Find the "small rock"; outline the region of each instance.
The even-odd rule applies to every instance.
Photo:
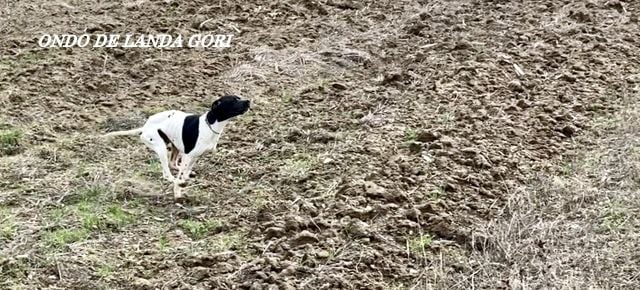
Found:
[[[452,183],[446,183],[443,185],[443,189],[447,192],[453,192],[457,191],[457,186]]]
[[[478,154],[479,150],[476,148],[470,147],[465,148],[461,149],[461,152],[465,154],[474,155]]]
[[[577,130],[576,126],[568,125],[561,129],[561,132],[568,137],[570,137],[574,135]]]
[[[341,90],[345,90],[349,88],[345,85],[341,83],[334,83],[331,85],[334,89]]]
[[[475,157],[474,161],[476,166],[480,167],[481,168],[485,168],[490,169],[492,166],[490,162],[483,156],[481,155],[479,155]]]
[[[200,29],[200,25],[207,20],[207,17],[203,15],[198,15],[192,20],[191,24],[191,28],[196,29]]]
[[[192,268],[192,273],[191,277],[197,281],[203,280],[211,275],[211,271],[210,268],[197,266],[197,267]]]
[[[290,276],[296,273],[297,269],[298,268],[294,265],[292,265],[281,271],[280,275],[285,276]]]
[[[469,42],[463,41],[456,43],[452,50],[473,50],[473,47]]]
[[[265,230],[265,238],[268,239],[281,237],[286,235],[286,231],[282,228],[278,227],[270,227]]]
[[[300,229],[300,227],[306,226],[305,225],[305,221],[303,217],[296,215],[290,215],[286,217],[285,224],[285,228],[288,230],[292,230],[296,231]]]
[[[215,274],[226,273],[232,272],[234,269],[233,265],[230,264],[225,262],[221,262],[217,264],[216,264],[214,268],[213,269]]]
[[[448,147],[452,147],[453,145],[453,141],[452,139],[448,137],[443,137],[445,138],[442,138],[440,142],[443,146]]]
[[[211,258],[216,261],[227,261],[232,260],[238,258],[238,257],[235,251],[226,251],[222,252],[211,255]]]
[[[386,204],[380,205],[376,207],[377,212],[378,211],[383,211],[381,212],[396,210],[401,207],[399,205],[392,203],[388,203]]]
[[[530,103],[525,100],[521,99],[517,101],[516,106],[520,107],[521,108],[528,108],[532,105]]]
[[[366,193],[371,196],[381,196],[385,194],[386,193],[386,189],[370,181],[366,181],[364,184],[364,188]]]
[[[350,221],[348,225],[346,225],[347,228],[349,233],[356,238],[368,237],[370,234],[370,226],[366,223],[360,220],[355,219]]]
[[[265,257],[265,261],[264,262],[274,268],[277,269],[281,268],[280,262],[278,258],[276,257]]]
[[[578,79],[577,78],[576,76],[572,74],[567,72],[562,75],[562,79],[569,82],[574,82]]]
[[[574,99],[570,96],[563,94],[559,96],[559,98],[560,102],[565,103],[571,103],[573,100]]]
[[[437,132],[423,131],[419,133],[418,133],[416,137],[416,140],[420,142],[432,142],[441,138],[441,135]]]
[[[270,277],[265,273],[263,272],[265,271],[259,271],[255,272],[256,277],[259,279],[264,280],[266,280]]]
[[[354,217],[352,218],[366,219],[374,215],[374,211],[372,207],[368,206],[364,208],[350,208],[346,210],[345,210],[344,214],[347,216]]]
[[[400,71],[393,71],[386,73],[383,77],[382,81],[379,83],[382,85],[386,85],[394,83],[398,83],[404,81],[404,74]]]
[[[305,211],[308,214],[313,217],[318,215],[319,213],[317,208],[313,203],[309,202],[303,202],[301,206],[301,209]]]
[[[255,281],[254,281],[251,286],[250,289],[253,290],[262,290],[263,288],[261,284],[259,282]]]
[[[443,149],[443,144],[440,142],[435,142],[437,143],[433,143],[428,146],[428,149],[431,150],[439,149]]]
[[[414,222],[410,220],[398,220],[400,221],[396,221],[396,226],[401,227],[415,229],[413,228],[418,228],[421,226],[416,222]]]
[[[306,230],[304,230],[295,236],[291,242],[293,246],[298,246],[306,244],[318,242],[319,238],[314,234]]]
[[[294,290],[297,289],[290,284],[286,282],[285,282],[280,285],[281,287],[281,289],[286,290]]]
[[[508,83],[508,88],[516,92],[523,92],[525,91],[524,87],[520,81],[518,80],[513,80]]]
[[[414,154],[418,153],[422,151],[422,143],[413,141],[409,143],[409,148],[410,152]]]
[[[407,183],[405,184],[414,185],[416,184],[416,180],[410,177],[404,176],[400,178],[401,181]]]
[[[419,218],[421,214],[420,210],[416,208],[410,208],[405,210],[404,209],[403,214],[404,216],[415,220]]]
[[[136,288],[143,289],[153,289],[153,285],[149,280],[142,278],[135,278],[133,284]]]
[[[573,70],[576,71],[588,71],[588,68],[581,63],[577,63],[579,64],[574,64],[572,67]]]
[[[504,111],[509,112],[515,112],[519,111],[519,107],[518,107],[514,105],[510,105],[504,109]]]
[[[327,251],[325,250],[321,250],[317,252],[316,255],[318,258],[325,259],[329,257],[330,255],[331,254]]]

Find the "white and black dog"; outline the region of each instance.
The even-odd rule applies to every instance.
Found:
[[[219,138],[230,119],[243,114],[250,108],[250,101],[233,95],[226,95],[213,102],[209,111],[201,115],[190,114],[176,110],[163,111],[150,116],[142,127],[130,130],[111,132],[104,135],[104,137],[124,135],[132,135],[139,134],[141,140],[152,150],[157,154],[161,164],[164,178],[176,185],[184,183],[189,177],[197,158],[207,151],[216,149]],[[178,175],[174,177],[169,168],[178,169]],[[175,197],[179,197],[177,191]]]

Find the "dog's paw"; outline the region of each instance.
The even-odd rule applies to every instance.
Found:
[[[181,184],[175,183],[174,184],[174,200],[177,202],[181,202],[185,200],[186,198],[185,194],[184,193],[184,188]]]

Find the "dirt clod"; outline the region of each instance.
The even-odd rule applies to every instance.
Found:
[[[382,187],[371,181],[367,181],[363,184],[365,192],[369,195],[376,196],[381,196],[385,194],[386,193],[386,189]]]
[[[325,250],[321,250],[316,253],[316,256],[321,259],[325,259],[329,257],[330,255],[331,254],[327,251]]]
[[[432,142],[437,140],[441,138],[441,134],[437,132],[429,131],[425,130],[420,132],[417,134],[416,140],[422,142]]]
[[[137,277],[139,278],[135,278],[135,282],[134,280],[133,285],[136,289],[144,290],[148,290],[153,289],[153,283],[147,279],[141,278]]]
[[[524,92],[525,90],[524,86],[522,84],[519,80],[513,80],[508,83],[508,87],[513,91],[518,92]]]
[[[294,246],[299,246],[311,243],[319,242],[319,238],[314,234],[306,230],[304,230],[296,235],[291,241],[291,245]]]
[[[576,133],[577,129],[575,126],[571,125],[567,125],[561,128],[561,132],[568,137],[570,137],[574,135]]]
[[[282,228],[278,227],[271,227],[267,229],[266,229],[264,233],[266,239],[281,237],[286,235],[286,231]]]

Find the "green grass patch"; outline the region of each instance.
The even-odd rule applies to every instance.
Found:
[[[121,203],[110,201],[112,197],[109,192],[105,187],[97,186],[91,186],[77,189],[65,202],[68,206],[52,209],[49,213],[49,220],[56,225],[61,226],[71,223],[76,225],[89,233],[95,231],[105,231],[109,230],[116,231],[122,230],[122,228],[135,222],[135,211],[126,210]],[[128,205],[138,207],[141,205],[134,202]]]
[[[52,209],[49,213],[49,220],[56,224],[58,224],[64,221],[67,216],[69,215],[69,211],[68,208],[64,207],[59,207],[61,208],[56,208]]]
[[[103,205],[97,202],[82,202],[76,205],[76,213],[79,218],[84,229],[91,231],[96,230],[102,231],[110,229],[115,230],[120,230],[124,227],[134,222],[134,215],[124,210],[121,206],[117,204]]]
[[[416,141],[417,139],[417,131],[411,128],[409,128],[405,130],[404,136],[404,140],[408,142],[412,141]]]
[[[22,132],[20,130],[13,128],[8,129],[4,129],[0,130],[0,156],[5,155],[13,155],[19,153],[21,149],[20,142],[23,136]]]
[[[225,233],[220,235],[220,236],[213,240],[211,246],[214,251],[218,252],[222,252],[227,251],[233,249],[238,249],[245,245],[246,245],[246,241],[245,237],[242,233],[238,232],[231,232]]]
[[[30,266],[26,259],[15,259],[11,262],[3,265],[0,269],[0,285],[9,287],[1,289],[11,289],[12,286],[15,289],[27,289],[25,288],[16,288],[19,286],[13,285],[10,286],[6,284],[7,281],[14,282],[26,282],[29,272]],[[9,260],[8,256],[0,255],[0,261],[7,261]]]
[[[155,173],[162,172],[161,164],[159,160],[156,158],[151,158],[153,159],[148,159],[147,163],[148,165],[148,171],[152,173]]]
[[[65,200],[65,203],[70,204],[76,204],[82,202],[87,202],[96,201],[97,199],[104,198],[109,195],[109,189],[103,186],[97,185],[91,185],[93,186],[83,187],[78,189],[74,191],[74,193],[70,195],[70,197]]]
[[[421,234],[419,235],[414,237],[410,237],[407,241],[408,247],[410,251],[411,252],[415,254],[421,254],[423,253],[431,246],[432,242],[432,237],[428,234]]]
[[[117,205],[112,205],[107,208],[106,217],[109,223],[116,226],[118,228],[125,226],[134,222],[134,216],[128,212],[124,210],[121,206]]]
[[[89,232],[83,228],[78,229],[60,229],[49,232],[45,235],[44,240],[46,244],[52,247],[59,248],[64,246],[70,244],[87,239],[89,236]]]
[[[427,193],[427,198],[433,200],[437,200],[441,198],[445,193],[445,192],[444,188],[440,187],[435,188],[437,189],[432,190]]]
[[[170,242],[166,234],[167,233],[163,233],[158,240],[157,246],[159,251],[164,252],[168,251],[171,245],[170,246]]]
[[[601,224],[604,228],[610,231],[614,231],[620,229],[624,224],[626,220],[627,216],[626,212],[623,208],[616,204],[611,204],[604,212]]]
[[[291,92],[287,91],[282,91],[280,95],[280,98],[283,103],[289,103],[291,102],[293,98],[293,94]]]
[[[315,164],[316,160],[310,156],[306,154],[296,154],[293,158],[286,160],[284,165],[280,170],[286,175],[292,177],[302,177],[306,176],[311,169]]]
[[[25,64],[29,64],[33,65],[42,64],[51,59],[50,52],[42,50],[38,51],[34,50],[32,51],[26,51],[14,57],[6,57],[0,58],[0,68],[4,67],[9,68],[15,68],[20,66],[24,66]]]
[[[96,271],[96,275],[102,278],[106,278],[111,276],[114,272],[114,270],[115,270],[113,266],[107,264],[103,264],[98,267]]]
[[[205,237],[212,231],[221,226],[223,224],[219,220],[215,219],[210,219],[206,221],[198,221],[190,219],[179,220],[179,225],[191,238],[196,239],[201,239]]]
[[[11,240],[16,235],[17,229],[17,225],[15,224],[14,217],[9,210],[4,208],[0,208],[0,240]]]

